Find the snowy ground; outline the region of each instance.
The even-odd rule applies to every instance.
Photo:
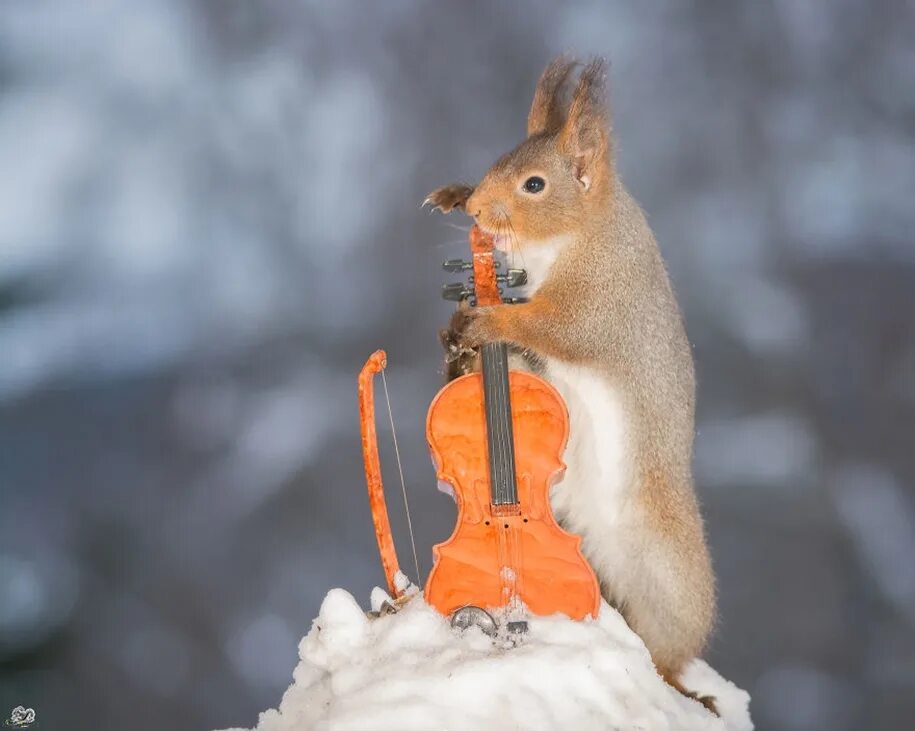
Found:
[[[754,728],[748,712],[749,694],[727,681],[702,661],[695,661],[684,676],[687,687],[716,697],[722,717],[717,719],[701,705],[675,692],[656,674],[646,648],[615,610],[604,604],[597,621],[574,622],[561,618],[531,618],[529,631],[517,644],[505,636],[492,639],[475,627],[460,633],[418,596],[399,613],[370,620],[348,592],[336,588],[327,595],[311,630],[299,645],[300,663],[278,709],[262,713],[256,731],[400,731],[520,729],[529,730],[694,730],[743,731]]]

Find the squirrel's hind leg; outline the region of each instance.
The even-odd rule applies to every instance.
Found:
[[[639,533],[641,549],[625,573],[622,587],[623,614],[632,628],[644,641],[660,674],[673,687],[685,695],[698,701],[717,715],[714,699],[685,690],[679,679],[685,665],[701,654],[714,623],[715,609],[714,580],[698,511],[689,485],[672,488],[677,478],[662,470],[644,470],[639,498],[644,510]]]

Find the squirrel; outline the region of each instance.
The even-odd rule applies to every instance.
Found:
[[[574,82],[579,64],[563,55],[550,63],[539,79],[527,121],[527,139],[498,160],[475,187],[459,183],[434,190],[424,201],[444,213],[463,208],[505,253],[517,250],[528,273],[527,303],[459,308],[441,339],[449,351],[447,370],[450,378],[478,366],[463,356],[487,341],[505,341],[512,347],[512,367],[530,368],[555,386],[569,406],[570,436],[564,455],[566,476],[551,489],[551,505],[562,527],[582,536],[582,549],[599,578],[602,594],[644,641],[661,676],[675,688],[715,712],[714,699],[689,692],[678,679],[686,664],[702,652],[715,620],[715,582],[692,479],[691,462],[694,431],[695,376],[691,348],[660,251],[643,212],[617,177],[606,94],[606,63],[598,58],[585,65]]]

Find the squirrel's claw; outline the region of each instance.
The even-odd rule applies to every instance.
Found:
[[[458,341],[454,332],[448,329],[440,330],[440,340],[445,351],[444,366],[444,373],[446,383],[456,378],[479,370],[477,361],[479,356],[477,351],[462,344]]]
[[[463,209],[466,202],[473,192],[473,187],[463,184],[453,184],[438,188],[430,193],[423,202],[421,206],[431,205],[432,210],[438,209],[445,214],[449,213],[455,209]]]

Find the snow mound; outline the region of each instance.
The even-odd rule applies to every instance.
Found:
[[[278,709],[262,712],[256,731],[481,731],[515,729],[535,731],[610,729],[746,731],[753,728],[748,710],[749,694],[727,681],[702,661],[695,660],[684,675],[684,685],[701,694],[715,695],[722,718],[715,717],[700,704],[671,689],[657,674],[646,648],[617,612],[604,603],[596,621],[575,622],[561,616],[529,618],[529,631],[521,637],[488,637],[475,627],[459,632],[417,595],[398,613],[370,619],[346,590],[334,589],[327,594],[312,628],[299,647],[301,661]],[[377,607],[379,591],[371,597]]]

